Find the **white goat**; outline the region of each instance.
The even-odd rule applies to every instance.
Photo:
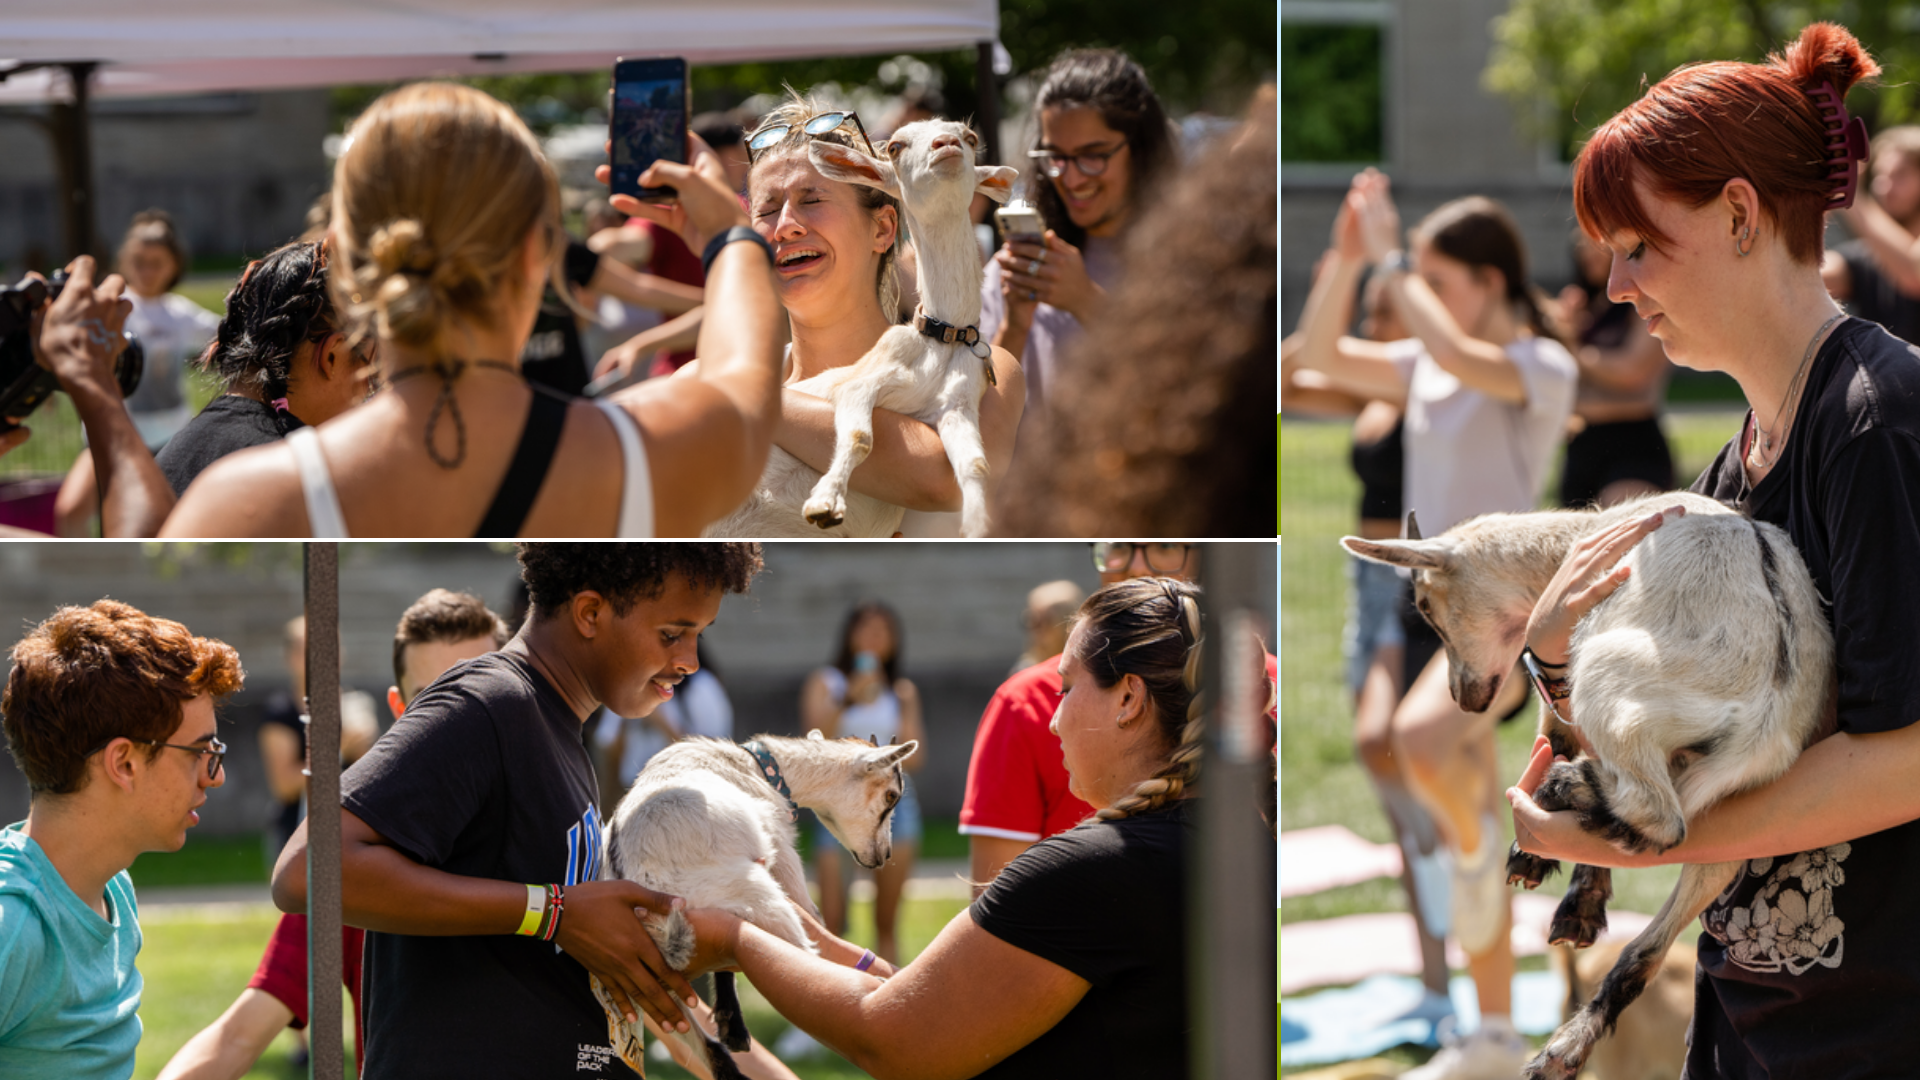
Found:
[[[1726,796],[1777,779],[1821,729],[1834,687],[1833,639],[1814,583],[1786,533],[1696,494],[1653,495],[1606,510],[1484,515],[1424,541],[1409,514],[1409,540],[1342,540],[1356,556],[1413,569],[1418,606],[1445,642],[1454,698],[1469,712],[1485,711],[1516,664],[1533,604],[1580,538],[1676,504],[1687,512],[1644,537],[1625,558],[1632,575],[1577,625],[1570,650],[1571,716],[1581,739],[1542,708],[1542,731],[1568,761],[1555,764],[1534,797],[1545,810],[1577,810],[1584,828],[1635,850],[1663,851],[1684,840],[1688,819]],[[1527,1076],[1573,1080],[1593,1047],[1652,978],[1675,937],[1731,883],[1745,862],[1685,865],[1678,885],[1654,920],[1624,951],[1592,1000],[1564,1025],[1528,1068]],[[1588,946],[1605,926],[1604,904],[1612,892],[1608,870],[1578,866],[1552,924],[1550,939]],[[1508,860],[1509,880],[1532,888],[1557,866],[1519,851],[1516,844]]]
[[[980,138],[962,123],[930,119],[901,127],[884,146],[885,161],[836,143],[813,140],[806,148],[811,162],[825,177],[880,189],[900,200],[917,259],[921,301],[913,324],[892,326],[858,362],[793,384],[793,388],[835,403],[835,453],[824,476],[776,445],[753,495],[736,512],[706,529],[706,536],[792,536],[890,536],[897,530],[905,509],[848,490],[849,474],[872,452],[872,411],[877,405],[933,425],[939,433],[962,493],[962,529],[970,538],[985,535],[988,467],[979,428],[978,407],[992,373],[989,345],[978,336],[982,268],[969,210],[975,192],[1005,203],[1017,172],[1010,167],[974,165]]]
[[[891,815],[905,785],[900,762],[917,750],[917,742],[881,747],[854,739],[824,740],[816,729],[805,739],[761,735],[745,744],[693,737],[675,743],[652,758],[618,805],[606,829],[606,874],[683,898],[688,906],[723,908],[801,948],[814,950],[795,905],[814,913],[795,846],[796,804],[812,810],[862,867],[879,868],[891,855]],[[683,1064],[719,1080],[740,1075],[727,1052],[747,1049],[748,1035],[730,972],[715,973],[715,1019],[722,1037],[716,1042],[688,1012],[689,1034],[666,1033],[684,1048]],[[683,971],[696,944],[690,923],[677,911],[666,918],[648,917],[646,924],[669,966]],[[613,1007],[596,978],[593,989],[607,1008],[611,1043],[632,1068],[644,1075],[640,1029]]]

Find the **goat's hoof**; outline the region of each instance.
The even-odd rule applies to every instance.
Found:
[[[1567,911],[1564,907],[1555,914],[1549,927],[1549,945],[1569,944],[1577,948],[1590,947],[1606,929],[1608,925],[1604,910],[1597,912]]]
[[[1558,870],[1558,861],[1542,858],[1522,851],[1516,841],[1512,846],[1507,860],[1508,886],[1519,885],[1529,890],[1535,889],[1549,876]]]
[[[803,507],[803,515],[808,522],[822,529],[832,528],[841,524],[845,520],[846,508],[844,498],[814,497],[807,500]]]
[[[1534,1059],[1527,1064],[1522,1074],[1525,1080],[1576,1080],[1591,1046],[1579,1044],[1578,1040],[1561,1034],[1550,1041]]]

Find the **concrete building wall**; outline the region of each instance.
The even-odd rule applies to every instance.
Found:
[[[330,125],[326,89],[130,101],[95,101],[92,118],[92,147],[97,200],[96,227],[106,247],[114,249],[134,213],[153,206],[171,211],[191,251],[204,254],[259,254],[299,233],[308,204],[331,183],[322,143]],[[34,259],[42,268],[60,259],[66,247],[56,190],[56,167],[50,140],[38,125],[17,117],[0,120],[0,263],[13,275]]]
[[[1386,161],[1379,167],[1390,176],[1403,225],[1411,227],[1434,208],[1453,198],[1479,193],[1500,200],[1514,213],[1524,233],[1535,283],[1554,290],[1572,278],[1568,234],[1573,225],[1569,170],[1522,133],[1511,104],[1480,86],[1492,42],[1491,21],[1507,9],[1507,0],[1335,0],[1331,2],[1281,5],[1282,19],[1321,20],[1378,16],[1385,30]],[[1311,284],[1313,266],[1328,246],[1334,218],[1355,168],[1334,166],[1283,164],[1281,169],[1282,331],[1293,330]]]
[[[856,600],[879,597],[895,607],[904,622],[904,671],[922,689],[927,729],[925,770],[916,777],[927,814],[952,817],[959,807],[973,734],[982,710],[1025,644],[1019,622],[1030,587],[1066,577],[1090,591],[1098,585],[1086,544],[815,544],[767,545],[765,570],[747,596],[729,596],[705,638],[736,710],[736,735],[799,732],[799,689],[809,671],[832,660],[845,612]],[[259,715],[269,693],[289,685],[281,648],[283,623],[303,610],[300,548],[291,544],[252,544],[243,566],[222,563],[220,545],[205,545],[191,556],[136,543],[0,544],[0,647],[6,648],[60,604],[84,604],[109,595],[235,646],[247,671],[247,686],[223,711],[222,737],[233,747],[227,784],[211,792],[200,828],[212,834],[260,829],[269,803],[255,741]],[[474,592],[505,614],[518,572],[511,552],[488,544],[344,544],[340,577],[344,685],[373,693],[384,725],[394,624],[413,599],[436,585]],[[0,823],[24,817],[27,801],[24,779],[10,762],[0,766]],[[1254,596],[1270,627],[1276,625],[1272,578]]]

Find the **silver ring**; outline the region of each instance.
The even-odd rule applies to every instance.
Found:
[[[1038,259],[1030,259],[1027,271],[1029,276],[1037,276],[1038,270],[1042,262]]]

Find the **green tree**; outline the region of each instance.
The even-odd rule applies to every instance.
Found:
[[[1878,86],[1858,88],[1849,98],[1849,108],[1867,119],[1869,127],[1911,121],[1917,112],[1912,78],[1920,52],[1915,9],[1878,0],[1805,0],[1799,3],[1769,3],[1764,0],[1514,0],[1509,10],[1494,21],[1494,47],[1482,79],[1488,88],[1513,100],[1535,135],[1562,147],[1570,161],[1592,130],[1680,65],[1711,60],[1761,61],[1769,53],[1783,49],[1809,21],[1832,20],[1849,28],[1886,69]]]

